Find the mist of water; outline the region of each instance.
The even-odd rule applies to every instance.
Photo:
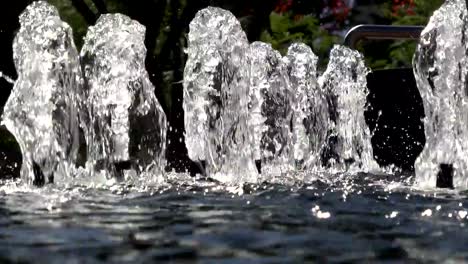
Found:
[[[15,82],[15,80],[11,77],[7,75],[0,71],[0,78],[2,78],[6,81],[11,84],[14,84]]]

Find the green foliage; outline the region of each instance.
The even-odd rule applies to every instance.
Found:
[[[270,31],[266,30],[263,32],[260,39],[265,42],[271,43],[273,47],[278,50],[284,55],[290,45],[295,42],[301,42],[309,45],[318,56],[324,59],[320,62],[320,66],[326,65],[329,51],[335,43],[339,42],[339,37],[331,35],[325,30],[320,27],[318,19],[311,15],[301,16],[295,16],[291,13],[280,14],[273,12],[270,15]]]

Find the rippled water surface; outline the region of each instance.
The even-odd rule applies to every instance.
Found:
[[[98,263],[102,262],[123,263],[149,263],[162,262],[193,263],[296,263],[302,261],[344,262],[369,260],[390,261],[398,260],[415,261],[468,260],[466,246],[468,241],[466,193],[415,190],[411,188],[412,177],[364,175],[306,176],[306,184],[294,182],[229,188],[208,181],[194,180],[178,175],[173,176],[172,182],[159,187],[142,188],[133,186],[93,187],[74,186],[70,187],[47,186],[41,189],[25,187],[13,182],[3,182],[0,191],[0,262],[45,263]]]

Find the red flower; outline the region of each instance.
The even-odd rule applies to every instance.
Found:
[[[285,13],[290,10],[293,4],[293,0],[279,0],[275,8],[275,12],[280,14]]]
[[[392,16],[397,17],[401,15],[415,15],[414,8],[415,8],[415,4],[414,0],[393,0],[392,11]]]
[[[338,22],[342,22],[346,20],[347,19],[349,15],[351,10],[346,3],[342,0],[332,0],[330,4],[330,6],[333,15]]]

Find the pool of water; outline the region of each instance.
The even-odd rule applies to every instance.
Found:
[[[468,260],[466,248],[468,237],[467,221],[468,207],[467,193],[454,191],[417,190],[412,187],[412,177],[385,175],[360,174],[356,175],[315,176],[311,175],[302,176],[301,181],[281,179],[281,183],[268,183],[238,187],[225,187],[213,182],[173,175],[171,181],[158,187],[116,186],[99,187],[71,186],[66,187],[48,186],[40,189],[22,186],[19,182],[3,181],[0,188],[0,263],[7,263],[159,263],[163,262],[176,263],[269,263],[383,261],[438,262],[445,260],[461,261]]]

